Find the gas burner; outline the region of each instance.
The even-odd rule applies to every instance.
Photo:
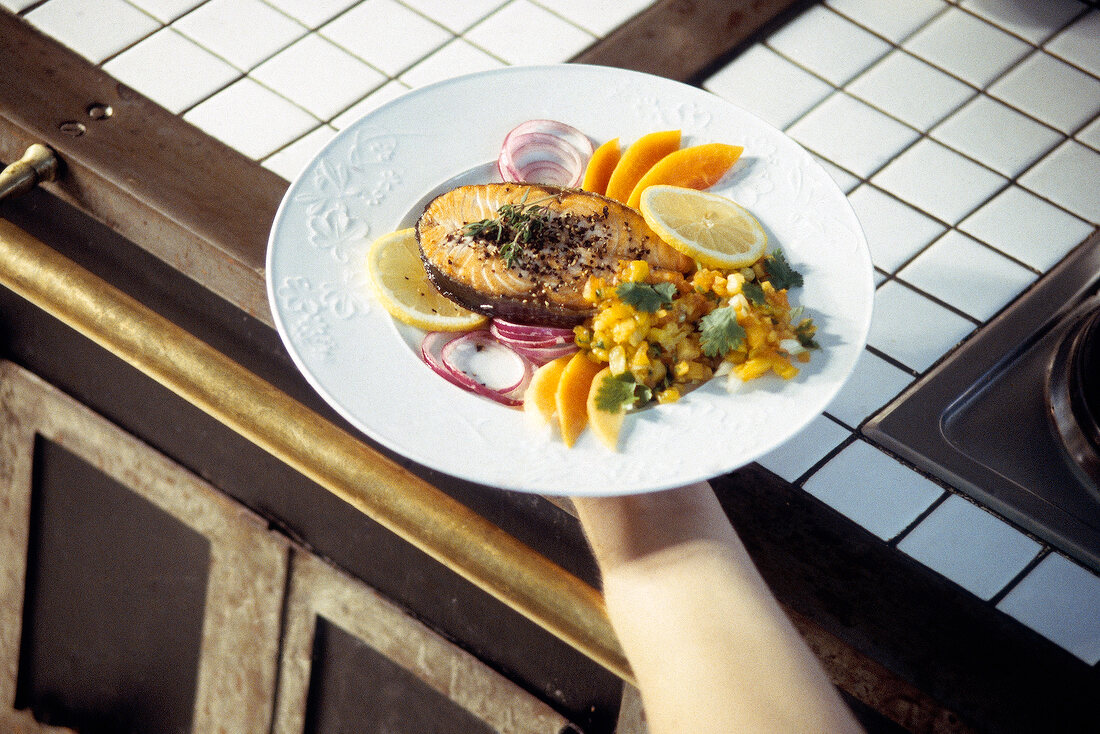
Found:
[[[1049,418],[1071,467],[1085,486],[1092,490],[1100,500],[1100,296],[1085,301],[1069,317],[1071,325],[1051,361],[1047,384],[1046,397]]]
[[[1100,232],[1095,232],[1055,268],[866,424],[863,434],[918,468],[999,514],[1080,563],[1100,572],[1100,490],[1098,486],[1100,435],[1096,425],[1100,410]]]

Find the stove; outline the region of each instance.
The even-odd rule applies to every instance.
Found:
[[[1097,354],[1100,345],[1100,232],[1095,232],[1055,268],[866,424],[863,434],[922,471],[936,477],[1080,563],[1100,573],[1100,490],[1096,478],[1099,443],[1095,424],[1100,377]]]

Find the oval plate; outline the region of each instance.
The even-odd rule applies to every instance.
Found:
[[[703,90],[655,76],[610,68],[568,64],[536,67],[512,67],[455,78],[418,89],[380,107],[339,133],[308,163],[288,189],[272,227],[267,256],[267,288],[276,325],[288,351],[309,382],[338,413],[378,443],[418,463],[465,480],[511,490],[560,495],[613,495],[659,490],[717,476],[743,466],[785,442],[822,411],[848,378],[865,344],[873,300],[872,263],[861,227],[843,192],[805,150],[757,117]],[[821,347],[793,381],[764,377],[729,393],[725,378],[713,380],[677,401],[628,416],[617,453],[609,451],[587,431],[571,449],[524,413],[460,390],[432,373],[415,351],[421,333],[396,323],[372,296],[364,265],[365,252],[375,237],[413,224],[428,199],[456,185],[495,180],[494,161],[506,132],[532,117],[556,119],[580,128],[597,144],[618,136],[623,145],[651,131],[681,128],[684,146],[717,141],[745,146],[745,153],[729,174],[711,190],[734,199],[754,213],[769,233],[769,251],[780,246],[806,283],[790,295],[814,318]]]

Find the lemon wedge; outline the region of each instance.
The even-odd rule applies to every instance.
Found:
[[[414,229],[408,228],[383,235],[372,244],[367,256],[368,275],[378,300],[393,317],[407,324],[429,331],[459,331],[477,328],[487,320],[485,316],[465,309],[441,294],[429,280],[420,257]]]
[[[639,208],[646,222],[659,237],[675,249],[709,267],[730,269],[749,266],[765,254],[767,245],[767,236],[760,224],[748,211],[730,199],[710,192],[669,185],[654,185],[646,188],[640,193]]]

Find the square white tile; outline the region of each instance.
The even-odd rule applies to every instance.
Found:
[[[831,85],[787,60],[763,44],[754,44],[731,62],[707,78],[702,86],[709,91],[755,114],[779,129],[784,129],[834,90]]]
[[[336,117],[330,122],[331,126],[337,130],[342,130],[369,112],[409,91],[409,86],[397,80],[391,80],[369,94],[364,98]]]
[[[231,63],[239,69],[247,71],[308,32],[304,26],[260,0],[211,0],[172,24],[173,28]]]
[[[1032,50],[1026,42],[962,10],[951,8],[936,18],[902,44],[905,49],[978,88],[983,88]]]
[[[250,78],[246,77],[197,105],[186,113],[183,118],[229,146],[256,160],[262,159],[316,127],[320,121],[301,108]]]
[[[1021,185],[1065,208],[1085,220],[1100,225],[1100,153],[1073,140],[1067,140],[1018,179]]]
[[[836,92],[786,130],[791,137],[815,153],[862,177],[870,176],[919,137],[918,132],[842,92]]]
[[[464,36],[467,40],[507,63],[515,65],[557,63],[566,61],[596,41],[595,36],[545,9],[526,0],[514,0],[469,30]],[[527,29],[532,32],[517,32],[517,29]]]
[[[874,264],[883,270],[892,273],[945,231],[945,226],[896,198],[867,183],[852,192],[848,197],[859,219],[868,242]]]
[[[161,25],[157,20],[122,0],[51,0],[27,12],[23,19],[93,63],[98,64],[159,29]]]
[[[1063,28],[1073,19],[1081,14],[1085,8],[1079,0],[1043,0],[1039,2],[1016,3],[1003,0],[961,0],[959,6],[1032,43],[1038,45]]]
[[[18,13],[28,8],[39,0],[0,0],[0,6],[14,13]]]
[[[926,137],[913,145],[872,178],[872,182],[922,210],[950,224],[956,223],[991,197],[1009,182],[1006,178]]]
[[[163,23],[169,23],[198,6],[207,0],[127,0],[133,5],[141,9]]]
[[[404,4],[445,27],[454,33],[460,34],[476,23],[484,18],[503,5],[508,0],[465,0],[458,2],[451,0],[402,0]]]
[[[288,15],[296,19],[311,29],[315,29],[361,1],[359,0],[264,0],[271,5],[281,10]]]
[[[850,427],[855,428],[885,405],[909,385],[913,379],[910,374],[868,350],[864,350],[859,358],[851,376],[827,408],[825,412],[842,421]]]
[[[1080,18],[1048,42],[1044,48],[1051,53],[1099,78],[1100,75],[1100,10],[1095,9]]]
[[[1100,152],[1100,117],[1097,117],[1094,121],[1076,133],[1075,139]]]
[[[838,446],[851,435],[850,431],[825,416],[819,415],[797,434],[780,446],[759,459],[757,463],[789,482],[794,482],[831,451]]]
[[[1057,129],[1069,134],[1093,119],[1100,111],[1100,80],[1042,51],[1037,51],[988,87],[988,93]]]
[[[1041,550],[1040,544],[988,512],[958,495],[951,495],[905,536],[897,546],[900,550],[984,600],[989,600],[1022,572]]]
[[[453,33],[393,0],[366,0],[321,28],[318,33],[392,77],[397,75],[453,38]]]
[[[889,44],[823,5],[811,7],[770,36],[766,42],[769,46],[833,84],[841,86],[890,50]]]
[[[957,230],[950,230],[898,272],[898,277],[943,302],[953,306],[982,322],[989,320],[1037,278],[1035,273]]]
[[[829,6],[857,23],[895,43],[900,42],[949,6],[942,0],[827,0]]]
[[[944,493],[942,488],[864,441],[858,440],[843,449],[804,483],[805,490],[880,538],[889,541],[898,535]]]
[[[462,38],[456,38],[416,64],[400,76],[400,80],[410,87],[414,88],[459,75],[505,67],[503,62],[471,44]]]
[[[970,102],[931,131],[931,137],[1008,177],[1015,177],[1065,138],[1062,134],[981,93]]]
[[[1090,665],[1100,663],[1100,595],[1100,577],[1059,554],[1053,553],[1044,559],[1002,599],[997,608],[1029,627]]]
[[[817,163],[822,166],[842,191],[847,194],[860,185],[861,181],[858,177],[842,168],[838,166],[834,163],[819,156],[811,154]]]
[[[876,290],[873,315],[868,338],[868,344],[917,372],[924,372],[971,333],[976,328],[976,324],[895,280],[885,283]]]
[[[315,33],[304,37],[254,69],[250,76],[301,106],[320,119],[327,120],[344,110],[386,81],[385,76],[356,57]]]
[[[899,49],[893,51],[846,86],[846,91],[919,130],[926,131],[976,94],[977,90],[904,51]]]
[[[263,160],[261,165],[278,174],[288,181],[293,181],[302,170],[312,159],[335,135],[337,131],[332,126],[322,125]]]
[[[169,27],[165,27],[107,62],[103,67],[106,72],[172,112],[179,113],[204,99],[241,76],[241,72],[222,59],[209,52]]]
[[[565,18],[598,37],[602,38],[643,10],[653,4],[653,0],[535,0],[538,4]]]
[[[1048,271],[1093,231],[1093,227],[1082,220],[1051,204],[1019,186],[1014,185],[999,194],[959,224],[959,229],[1040,271]]]

